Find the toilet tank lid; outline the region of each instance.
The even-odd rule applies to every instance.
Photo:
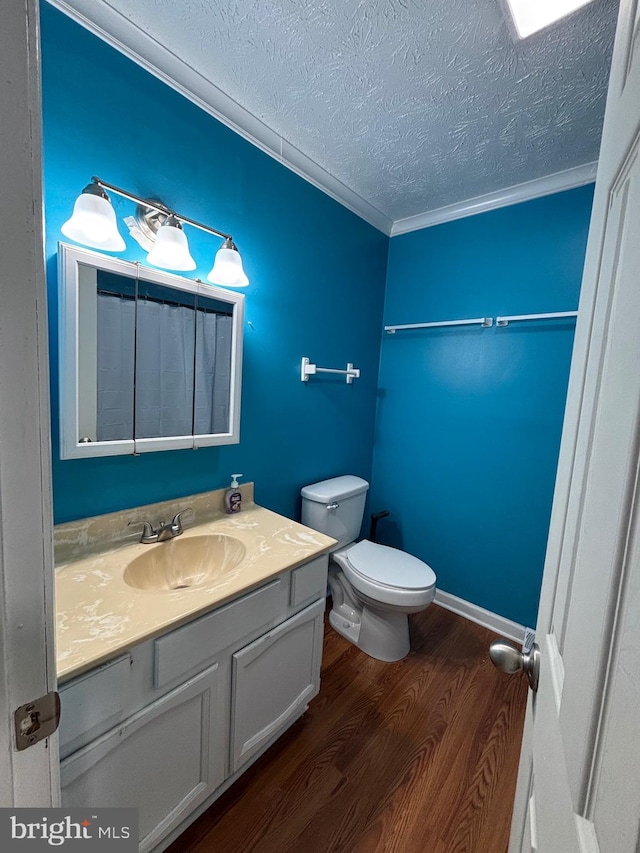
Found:
[[[363,493],[369,488],[369,483],[365,480],[359,477],[352,475],[343,475],[308,485],[302,488],[301,493],[302,497],[306,499],[322,503],[328,503],[335,500],[344,499]]]

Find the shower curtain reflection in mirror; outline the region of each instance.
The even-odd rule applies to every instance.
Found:
[[[232,316],[201,306],[180,304],[168,299],[139,295],[138,299],[99,291],[97,313],[97,441],[106,441],[130,437],[145,438],[228,432],[232,351]],[[132,353],[135,341],[135,361]],[[133,392],[135,380],[135,406]]]

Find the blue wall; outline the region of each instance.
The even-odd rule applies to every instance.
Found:
[[[523,624],[535,626],[575,323],[558,320],[513,324],[506,328],[455,328],[400,332],[382,341],[371,499],[371,511],[388,508],[392,516],[379,524],[380,541],[402,547],[430,563],[437,575],[439,588]],[[473,317],[574,310],[577,306],[593,192],[591,185],[397,237],[390,241],[384,323],[395,324]]]
[[[42,33],[46,240],[51,322],[54,502],[56,523],[228,485],[230,471],[241,471],[256,484],[256,498],[264,505],[295,518],[301,485],[348,471],[370,478],[377,378],[388,238],[247,142],[53,8],[42,3]],[[94,174],[144,197],[156,197],[183,213],[234,235],[251,282],[247,289],[240,445],[62,462],[58,455],[56,256],[61,224],[69,217],[76,195]],[[303,385],[298,376],[303,355],[324,366],[340,367],[351,361],[362,370],[362,378],[351,385],[325,376]],[[187,226],[192,255],[204,265],[191,275],[205,279],[219,241]],[[127,234],[124,258],[145,262],[145,254]],[[125,235],[122,217],[133,214],[133,205],[116,196],[112,200]]]

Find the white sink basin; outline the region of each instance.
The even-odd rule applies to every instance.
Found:
[[[127,565],[123,577],[125,582],[130,586],[137,589],[161,592],[169,592],[201,587],[221,579],[226,574],[233,571],[245,557],[246,549],[243,543],[235,537],[223,534],[206,535],[177,538],[164,542],[149,546],[149,550],[135,558]]]

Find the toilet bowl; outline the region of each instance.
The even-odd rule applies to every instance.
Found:
[[[426,563],[400,550],[365,540],[355,542],[361,526],[368,483],[363,479],[348,475],[319,482],[302,488],[302,522],[339,540],[330,556],[329,582],[332,598],[332,607],[329,617],[330,623],[335,630],[370,656],[383,661],[396,661],[406,656],[410,649],[408,614],[423,610],[433,601],[436,589],[436,575]]]
[[[426,608],[435,596],[436,578],[430,566],[402,551],[364,540],[333,553],[329,579],[333,603],[329,621],[336,630],[372,657],[386,661],[400,660],[407,655],[410,649],[408,614],[418,612]]]

